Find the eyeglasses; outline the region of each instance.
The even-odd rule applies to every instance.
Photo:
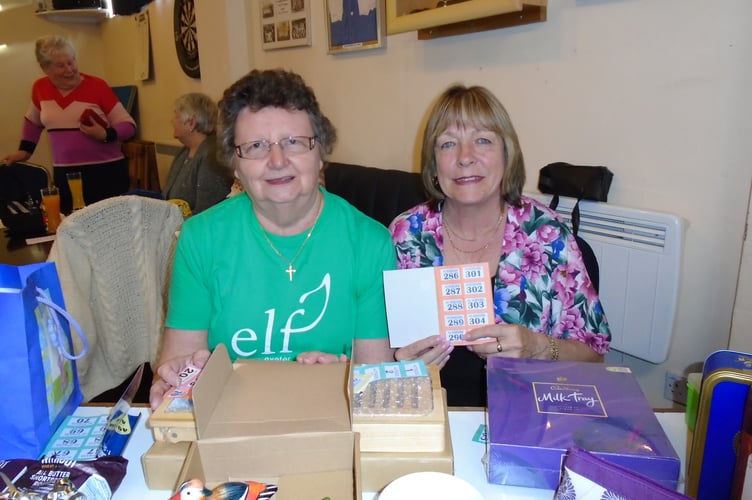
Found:
[[[272,145],[278,145],[283,153],[289,156],[293,156],[303,154],[311,150],[316,146],[317,137],[297,136],[287,137],[279,140],[280,141],[272,142],[265,139],[252,141],[235,146],[235,151],[238,157],[245,159],[264,159],[270,154]]]

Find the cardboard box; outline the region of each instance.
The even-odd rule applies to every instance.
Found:
[[[397,478],[411,473],[428,471],[441,472],[448,474],[454,474],[453,450],[451,439],[450,426],[446,425],[444,430],[445,434],[444,440],[445,446],[443,450],[438,452],[360,452],[362,487],[363,491],[372,492],[379,492],[390,483]],[[445,395],[443,393],[444,409],[446,415]]]
[[[347,394],[348,364],[308,365],[286,362],[244,360],[232,364],[224,346],[218,345],[193,388],[194,411],[198,438],[190,447],[178,482],[194,478],[202,479],[209,489],[224,481],[250,480],[276,484],[280,487],[275,499],[324,498],[361,498],[358,436],[352,432]]]
[[[568,448],[576,446],[586,449],[607,460],[648,477],[673,490],[677,487],[681,465],[680,460],[628,367],[598,363],[536,360],[493,357],[487,363],[488,395],[488,479],[491,483],[555,489],[559,481],[562,461]]]
[[[188,452],[190,442],[171,443],[161,441],[157,441],[142,455],[141,460],[145,481],[149,489],[162,490],[174,490],[179,486],[178,482],[178,478]]]
[[[440,453],[446,449],[446,431],[448,424],[446,405],[441,387],[439,369],[434,365],[429,365],[428,369],[431,379],[433,406],[432,411],[425,415],[407,415],[403,416],[387,415],[383,416],[371,415],[353,415],[352,424],[352,430],[360,434],[360,452],[429,452]]]
[[[752,355],[723,349],[709,355],[704,364],[696,418],[691,444],[686,485],[687,494],[700,500],[722,498],[729,498],[737,456],[739,433],[742,427],[745,403],[752,381]]]

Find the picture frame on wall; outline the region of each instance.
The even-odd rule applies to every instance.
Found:
[[[384,18],[384,0],[326,0],[326,21],[328,37],[328,53],[332,54],[382,48],[385,39]]]
[[[386,0],[386,33],[390,35],[412,31],[429,29],[462,23],[471,23],[490,18],[500,18],[504,15],[520,18],[517,23],[508,18],[507,23],[497,27],[512,26],[534,22],[545,21],[546,17],[547,0]],[[451,34],[457,34],[462,33],[458,31]]]
[[[266,50],[290,47],[311,45],[311,27],[310,4],[312,0],[259,0],[260,9],[262,48]]]

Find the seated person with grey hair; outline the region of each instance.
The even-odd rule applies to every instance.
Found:
[[[177,199],[185,201],[189,205],[192,214],[198,213],[225,199],[230,191],[233,180],[228,169],[219,160],[217,154],[217,139],[215,135],[218,112],[217,106],[211,98],[202,93],[188,93],[177,98],[174,105],[174,114],[172,120],[173,134],[184,146],[173,160],[162,194],[165,199]]]

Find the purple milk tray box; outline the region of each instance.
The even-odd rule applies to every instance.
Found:
[[[488,452],[487,471],[489,483],[552,489],[556,489],[559,482],[562,462],[570,446],[583,448],[606,460],[643,475],[675,491],[681,470],[680,460],[642,392],[629,367],[598,363],[517,359],[490,357],[487,364],[488,398]]]

